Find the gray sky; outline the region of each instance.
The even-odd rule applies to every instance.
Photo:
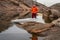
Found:
[[[50,6],[57,3],[60,3],[60,0],[37,0],[37,2],[41,3],[47,6]]]

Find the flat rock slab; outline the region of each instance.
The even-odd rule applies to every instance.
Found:
[[[34,22],[32,21],[44,23],[43,18],[42,20],[42,16],[37,16],[37,18],[29,18],[21,19],[11,20],[11,22],[18,22],[22,23],[27,22],[31,22],[29,21]]]

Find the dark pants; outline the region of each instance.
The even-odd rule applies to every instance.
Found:
[[[36,15],[36,13],[32,13],[32,18],[36,18],[37,13]]]

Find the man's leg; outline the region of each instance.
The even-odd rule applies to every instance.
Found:
[[[36,13],[32,13],[32,18],[36,18]]]
[[[36,12],[34,16],[35,16],[36,19]]]
[[[34,15],[36,14],[32,13],[32,18],[36,17]]]

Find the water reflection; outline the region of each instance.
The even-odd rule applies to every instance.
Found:
[[[15,25],[13,25],[13,26],[9,28],[1,33],[0,34],[0,40],[30,40],[32,39],[28,38],[32,36],[24,30],[19,28]],[[43,40],[42,39],[44,38],[39,37],[39,39]]]
[[[32,40],[28,37],[31,37],[31,34],[30,34],[26,31],[22,29],[17,27],[18,26],[14,25],[10,26],[5,28],[6,27],[2,27],[4,30],[5,31],[1,30],[0,31],[2,31],[0,34],[0,40]],[[40,20],[43,22],[42,19],[41,19],[43,17],[40,18],[39,16],[40,19],[38,20],[39,22]],[[39,37],[39,40],[42,40],[43,38],[44,37],[40,38],[42,37]],[[0,27],[0,29],[1,29],[1,28]]]
[[[12,26],[11,22],[6,21],[2,20],[4,21],[0,21],[0,32],[1,32],[7,29]]]

